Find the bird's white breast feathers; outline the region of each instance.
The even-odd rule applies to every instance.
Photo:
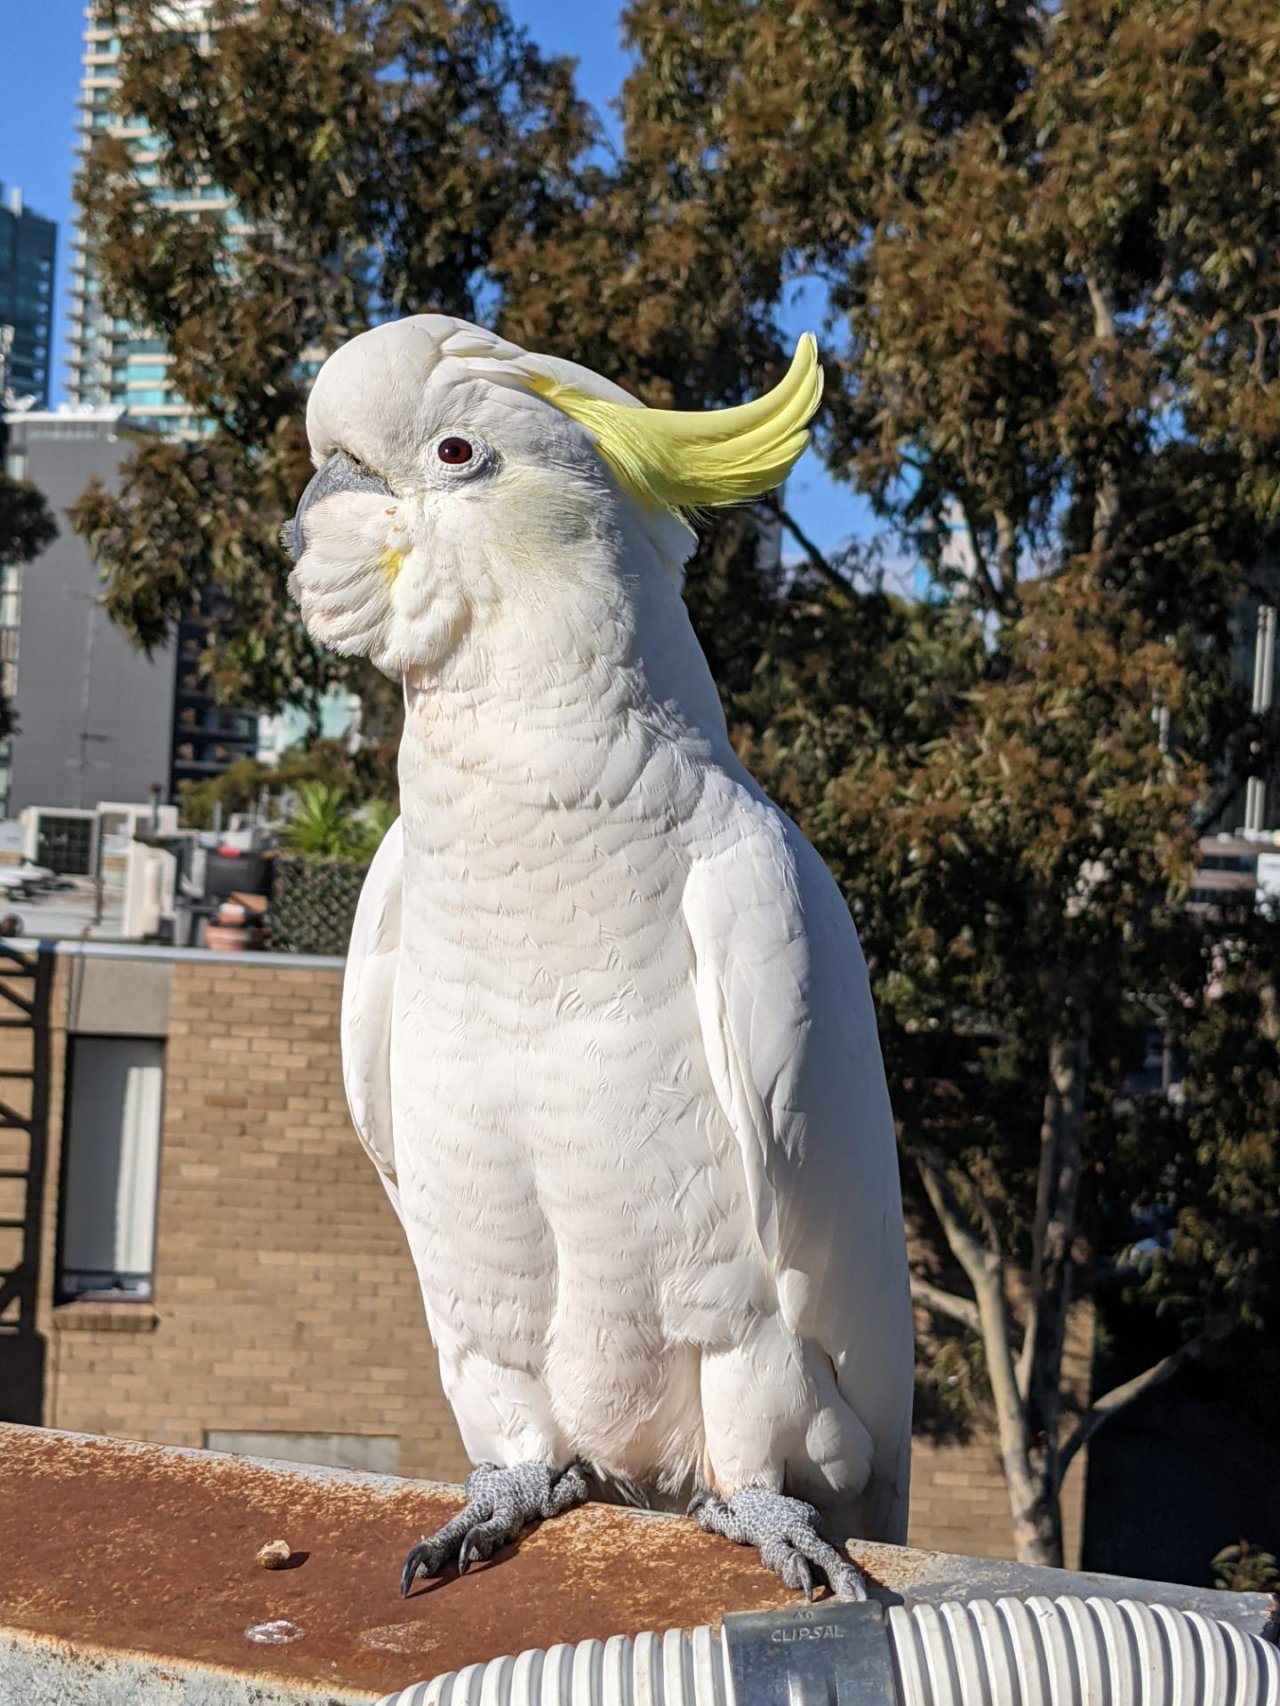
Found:
[[[847,912],[821,862],[724,753],[694,757],[638,720],[601,713],[618,736],[571,753],[555,733],[560,682],[502,727],[498,702],[469,709],[446,735],[439,707],[424,703],[406,731],[404,844],[379,857],[402,868],[402,932],[393,992],[374,925],[393,916],[382,871],[372,872],[348,984],[351,1009],[364,992],[391,1016],[382,1025],[347,1020],[348,1071],[365,1141],[394,1182],[454,1406],[472,1452],[492,1459],[528,1451],[533,1410],[560,1450],[653,1485],[705,1474],[726,1484],[767,1474],[776,1460],[815,1497],[861,1494],[880,1468],[877,1527],[888,1532],[902,1503],[912,1353],[893,1135],[865,973]],[[566,725],[582,729],[581,708],[568,707]]]

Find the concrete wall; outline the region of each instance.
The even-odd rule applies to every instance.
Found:
[[[468,1468],[438,1377],[412,1269],[394,1213],[350,1126],[341,1082],[337,1020],[341,970],[327,962],[269,963],[249,957],[143,954],[130,959],[58,957],[38,1005],[45,1090],[35,1098],[47,1117],[36,1155],[45,1186],[39,1198],[31,1332],[6,1338],[0,1311],[0,1417],[182,1446],[253,1434],[253,1449],[288,1457],[294,1435],[299,1456],[322,1454],[354,1466],[367,1460],[415,1476],[455,1481]],[[66,1033],[112,1024],[118,1034],[138,1034],[140,1019],[167,1026],[168,1041],[153,1302],[53,1302]],[[993,1441],[982,1429],[965,1445],[920,1443],[914,1467],[912,1543],[980,1556],[1010,1556],[1009,1515]],[[1069,1564],[1078,1558],[1079,1481],[1068,1501]],[[0,1028],[0,1051],[34,1053],[22,1030]]]
[[[22,569],[16,707],[19,729],[12,742],[11,816],[29,805],[91,807],[101,800],[146,803],[152,782],[168,788],[172,723],[174,656],[165,650],[149,660],[112,624],[99,603],[101,584],[85,543],[71,529],[65,514],[95,476],[112,488],[130,448],[128,441],[109,436],[106,423],[96,426],[94,436],[56,437],[77,423],[29,421],[11,416],[9,451],[26,451],[26,475],[45,495],[59,525],[59,537],[46,552]]]

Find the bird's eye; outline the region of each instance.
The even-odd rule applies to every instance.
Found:
[[[474,453],[473,445],[463,437],[451,436],[440,441],[437,447],[437,456],[440,461],[451,466],[459,466],[472,460]]]

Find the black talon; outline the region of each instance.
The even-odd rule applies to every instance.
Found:
[[[422,1547],[413,1547],[407,1557],[401,1574],[400,1593],[402,1598],[407,1597],[418,1572]]]

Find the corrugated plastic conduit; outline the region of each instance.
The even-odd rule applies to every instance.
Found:
[[[899,1706],[1280,1706],[1280,1650],[1259,1638],[1195,1613],[1135,1602],[1065,1596],[894,1607],[888,1613],[886,1632]],[[563,1644],[467,1667],[389,1696],[382,1706],[749,1706],[733,1700],[720,1635],[707,1625],[693,1629]]]

